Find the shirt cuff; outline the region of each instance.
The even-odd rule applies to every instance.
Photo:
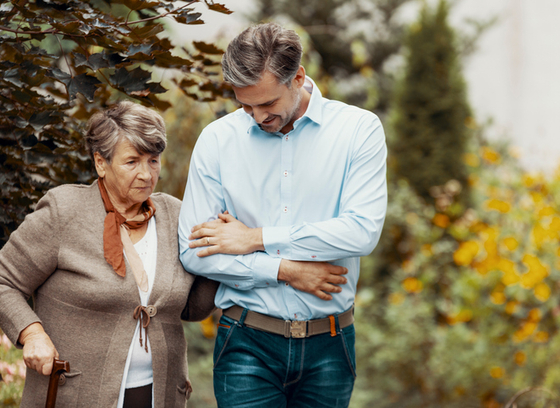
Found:
[[[257,254],[255,261],[253,270],[257,272],[254,275],[254,286],[258,288],[270,287],[274,287],[278,286],[278,276],[279,266],[282,259],[266,255],[261,252],[260,254]]]
[[[290,239],[290,227],[262,227],[262,234],[263,244],[267,253],[273,257],[279,257],[287,259],[290,259],[291,253],[291,249],[289,245]]]

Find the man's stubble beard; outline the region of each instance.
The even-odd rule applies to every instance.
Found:
[[[294,104],[294,108],[286,118],[281,121],[279,125],[275,128],[271,130],[266,129],[260,124],[258,124],[259,128],[264,131],[268,133],[274,133],[278,132],[284,128],[292,119],[296,120],[295,116],[298,114],[301,104],[302,96],[298,89],[296,99]]]

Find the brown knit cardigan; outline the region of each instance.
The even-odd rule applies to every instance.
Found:
[[[0,327],[15,345],[21,331],[33,322],[41,322],[63,360],[69,360],[71,371],[58,391],[57,407],[116,407],[126,359],[137,322],[133,318],[133,311],[141,302],[133,275],[128,265],[125,279],[118,276],[103,257],[103,223],[106,215],[96,181],[90,186],[64,185],[50,190],[39,202],[35,210],[12,235],[0,252]],[[156,215],[158,247],[156,277],[148,304],[156,307],[157,313],[151,320],[148,330],[153,358],[155,407],[185,407],[187,378],[186,345],[181,319],[193,321],[204,319],[213,309],[217,283],[191,275],[184,270],[178,257],[177,227],[181,201],[165,194],[156,193],[151,196],[157,210]],[[47,391],[48,377],[28,369],[21,408],[44,407]],[[34,295],[34,311],[29,307],[26,298]]]

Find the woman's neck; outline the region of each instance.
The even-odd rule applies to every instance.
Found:
[[[143,203],[137,203],[130,205],[126,203],[122,203],[117,200],[111,193],[111,192],[107,190],[107,193],[116,211],[120,214],[127,219],[130,219],[138,215],[141,209]]]

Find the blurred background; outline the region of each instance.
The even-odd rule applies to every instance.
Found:
[[[274,20],[297,31],[305,47],[303,65],[325,95],[375,112],[384,123],[389,149],[389,209],[380,243],[370,256],[363,258],[356,307],[358,373],[351,408],[439,407],[560,407],[556,393],[560,384],[559,298],[554,295],[559,288],[560,188],[560,138],[560,125],[553,109],[560,106],[560,54],[558,50],[560,3],[554,0],[425,0],[307,0],[303,3],[284,0],[223,0],[230,13],[217,13],[205,3],[192,4],[205,24],[190,24],[166,18],[158,38],[166,38],[186,56],[194,43],[210,70],[198,72],[214,83],[190,92],[193,83],[162,64],[144,68],[167,89],[155,104],[167,120],[169,145],[163,155],[163,168],[158,189],[182,198],[187,176],[190,153],[203,126],[237,107],[219,81],[219,51],[248,24]],[[212,355],[217,315],[199,324],[184,324],[189,346],[189,370],[194,390],[188,406],[197,408],[216,407],[212,389]],[[20,353],[0,334],[0,406],[18,406],[24,375]],[[97,106],[79,96],[76,103],[88,113],[119,98],[137,96],[117,86],[103,93],[96,91]],[[80,176],[51,177],[46,185],[90,180],[86,158],[81,158]],[[4,200],[4,237],[22,220],[23,213],[12,214]],[[10,166],[1,167],[3,199],[7,197]],[[44,185],[34,186],[24,203],[35,202]],[[8,190],[17,201],[21,190],[14,182]],[[17,155],[3,146],[4,157]],[[210,90],[211,97],[202,97],[200,92]],[[119,15],[121,9],[107,11]]]

